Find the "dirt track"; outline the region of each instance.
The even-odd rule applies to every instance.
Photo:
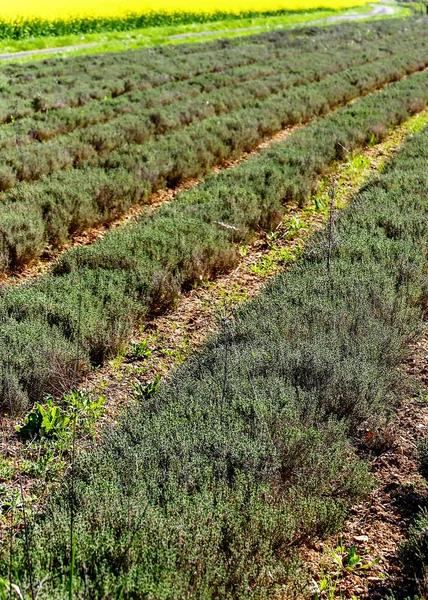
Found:
[[[303,25],[301,26],[316,24],[324,22],[331,22],[331,23],[349,20],[359,20],[376,16],[391,15],[396,12],[395,8],[391,6],[379,5],[373,5],[374,7],[372,11],[368,13],[360,14],[356,13],[354,14],[326,17],[325,18],[294,24],[297,25]],[[215,34],[244,32],[252,30],[264,29],[263,25],[256,27],[246,28],[212,31],[200,32],[172,35],[174,36],[169,36],[169,39],[182,39],[203,36],[207,36]]]

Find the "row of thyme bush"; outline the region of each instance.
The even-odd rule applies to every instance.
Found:
[[[365,465],[358,459],[350,441],[361,426],[374,428],[391,409],[400,373],[397,367],[406,353],[406,344],[420,331],[422,307],[428,295],[424,275],[428,254],[428,129],[414,136],[386,169],[360,191],[335,224],[330,271],[327,267],[328,236],[321,232],[308,246],[304,256],[290,271],[276,278],[260,296],[223,319],[219,332],[154,394],[143,386],[136,387],[135,404],[121,418],[118,425],[104,432],[103,442],[81,457],[71,474],[32,524],[26,547],[23,538],[11,553],[2,549],[1,573],[5,581],[11,580],[24,595],[30,592],[29,564],[38,598],[88,597],[93,598],[299,598],[310,592],[299,578],[293,556],[300,542],[338,530],[351,506],[371,488]],[[373,108],[380,123],[383,106],[389,115],[399,109],[384,91],[376,101],[366,99],[300,134],[301,158],[320,168],[325,153],[332,158],[339,140],[351,146],[364,136],[351,126],[351,114],[365,132],[364,116]],[[264,156],[259,170],[251,171],[255,203],[265,196],[264,212],[272,213],[272,179],[284,190],[291,180],[291,161],[281,162],[291,150],[291,143],[279,145]],[[180,210],[198,208],[197,191]],[[249,191],[241,177],[241,193],[245,188],[247,212]],[[238,217],[227,221],[243,227]],[[263,192],[260,177],[270,189]],[[203,234],[208,226],[197,224]],[[75,554],[71,559],[71,538]]]
[[[163,123],[167,128],[170,108],[165,110],[161,107],[172,105],[174,114],[178,111],[177,103],[182,103],[183,121],[188,122],[186,114],[196,104],[199,111],[209,111],[213,114],[224,112],[231,100],[230,88],[249,94],[249,98],[263,98],[273,90],[284,89],[318,80],[328,75],[353,66],[363,64],[393,55],[415,51],[414,31],[392,35],[387,46],[383,38],[349,45],[349,41],[333,44],[325,49],[318,49],[291,55],[286,47],[282,53],[277,50],[249,65],[229,68],[222,71],[210,72],[158,85],[140,89],[142,82],[127,81],[128,91],[115,97],[105,99],[101,102],[93,101],[85,105],[84,111],[81,106],[52,109],[47,98],[41,92],[33,106],[38,105],[38,110],[33,116],[20,119],[0,129],[0,147],[17,146],[43,141],[74,130],[114,120],[118,122],[131,113],[133,119],[150,116],[150,124],[159,128]],[[417,47],[426,44],[427,34],[421,30]],[[157,112],[153,109],[160,109],[159,118],[162,123],[157,123]],[[132,127],[126,127],[132,140]]]
[[[150,217],[111,232],[98,243],[63,254],[50,274],[32,283],[20,286],[5,286],[0,297],[0,389],[2,409],[12,413],[20,411],[33,401],[73,380],[76,361],[76,338],[80,340],[79,366],[83,369],[90,364],[99,364],[114,354],[147,312],[169,305],[181,289],[213,274],[231,268],[237,259],[236,243],[248,238],[260,227],[268,229],[276,224],[283,213],[283,201],[296,200],[303,203],[316,184],[317,176],[350,151],[386,136],[389,130],[428,103],[428,71],[417,74],[335,112],[293,134],[290,138],[253,157],[234,169],[208,177],[204,183],[182,194],[170,205],[161,207]],[[65,202],[64,212],[71,210]],[[85,315],[82,324],[78,315]]]
[[[204,73],[175,81],[171,81],[143,89],[137,87],[115,97],[105,97],[102,102],[93,100],[83,107],[73,106],[52,110],[46,107],[46,99],[37,99],[41,108],[31,116],[20,119],[0,129],[0,146],[5,147],[13,145],[22,145],[50,139],[58,135],[99,123],[104,123],[118,117],[132,112],[135,104],[140,108],[162,107],[185,99],[196,98],[200,95],[248,81],[253,81],[274,75],[284,66],[285,56],[276,56],[247,65],[236,67],[226,68],[222,71]],[[302,53],[303,64],[307,56],[314,58],[314,52]],[[293,63],[296,59],[287,59]]]
[[[106,60],[101,63],[96,58],[76,64],[69,59],[71,73],[60,74],[64,68],[60,66],[53,68],[48,64],[45,70],[41,65],[35,78],[30,67],[3,83],[3,121],[15,120],[29,115],[72,106],[81,108],[91,101],[124,95],[136,89],[144,90],[170,82],[186,80],[201,73],[217,73],[233,67],[248,66],[266,58],[267,51],[273,60],[277,56],[287,56],[288,50],[268,43],[267,48],[250,42],[244,53],[242,46],[227,48],[219,48],[210,52],[202,45],[196,45],[194,53],[182,53],[178,52],[174,55],[165,53],[135,51],[126,53],[128,60],[124,60],[122,53],[114,55],[116,61]],[[44,70],[52,71],[52,75],[43,77]]]
[[[141,143],[192,123],[247,107],[258,106],[267,97],[304,85],[323,80],[327,76],[341,72],[353,67],[378,63],[377,67],[387,74],[389,65],[395,65],[397,76],[405,69],[410,72],[427,65],[428,35],[421,37],[417,45],[411,40],[397,39],[391,49],[386,49],[382,41],[350,48],[337,47],[330,51],[304,54],[284,62],[283,58],[273,62],[274,74],[240,82],[226,71],[220,78],[219,86],[207,92],[192,93],[190,98],[178,88],[177,92],[185,97],[172,98],[166,107],[159,106],[156,96],[164,97],[166,89],[156,89],[132,95],[132,105],[127,97],[125,103],[105,103],[90,106],[93,110],[65,111],[66,121],[55,111],[51,120],[48,116],[42,123],[29,119],[16,123],[22,132],[24,123],[30,135],[18,137],[16,127],[2,127],[14,147],[0,151],[0,163],[18,180],[34,180],[44,174],[85,162],[94,162],[94,153],[105,154],[134,142]],[[81,126],[87,118],[96,122],[70,135],[49,136],[51,122],[56,129],[67,129],[68,123],[74,130],[76,121]],[[22,142],[35,140],[35,134],[38,141],[51,137],[56,138],[36,147],[21,148]],[[185,89],[197,90],[197,83],[192,79],[184,83]],[[12,187],[13,179],[8,181],[4,175],[0,188]],[[30,156],[36,154],[39,168],[31,168]],[[349,74],[354,80],[364,79],[357,71]],[[287,95],[283,98],[286,102],[299,101]],[[147,95],[152,106],[147,107]],[[226,80],[227,86],[221,85],[222,80]],[[251,68],[258,69],[258,63]]]
[[[98,142],[98,153],[93,145],[71,141],[71,136],[65,136],[63,148],[55,141],[40,145],[36,154],[31,147],[20,151],[9,150],[9,160],[23,177],[34,178],[39,174],[73,163],[81,169],[73,168],[42,178],[40,182],[19,184],[4,195],[0,204],[0,271],[31,261],[40,256],[48,244],[56,247],[66,242],[71,234],[101,221],[107,221],[125,211],[133,204],[147,201],[153,191],[175,185],[186,178],[200,176],[210,170],[213,166],[253,148],[260,140],[286,126],[305,121],[328,112],[339,105],[428,65],[428,49],[422,46],[419,50],[348,69],[317,82],[270,95],[265,99],[246,104],[245,95],[236,97],[245,107],[224,115],[204,119],[143,144],[132,143],[126,131],[127,118],[120,121],[121,125],[101,126],[98,133],[85,130],[81,137],[89,141],[92,133]],[[143,121],[140,127],[131,117],[134,141],[140,133],[142,142],[150,135]],[[2,174],[6,175],[7,161],[3,160]],[[171,127],[174,123],[172,110],[170,117]],[[178,119],[182,113],[178,108]]]
[[[277,56],[315,50],[325,51],[326,46],[341,44],[358,44],[378,38],[384,38],[387,46],[388,40],[401,32],[417,41],[419,36],[423,34],[424,20],[416,18],[408,22],[401,19],[390,22],[378,22],[363,26],[359,24],[342,24],[327,31],[322,28],[303,29],[291,32],[279,32],[229,40],[221,40],[209,43],[162,47],[57,60],[51,59],[41,62],[22,65],[11,64],[0,67],[0,87],[1,91],[0,108],[1,121],[7,122],[49,110],[73,106],[82,107],[89,102],[102,100],[106,97],[126,94],[135,89],[144,89],[171,81],[180,81],[201,73],[218,72],[231,68],[248,65]]]
[[[144,89],[171,81],[180,81],[201,73],[220,72],[228,68],[249,65],[269,57],[282,56],[301,50],[317,48],[325,36],[312,38],[303,32],[292,40],[288,34],[271,37],[252,36],[245,45],[241,41],[230,43],[225,41],[172,48],[163,46],[153,49],[142,49],[121,53],[73,58],[61,61],[49,59],[38,65],[19,66],[7,65],[0,70],[4,77],[3,84],[3,109],[4,119],[15,119],[45,110],[71,106],[83,106],[88,102],[110,96],[114,97],[129,93],[133,88]]]

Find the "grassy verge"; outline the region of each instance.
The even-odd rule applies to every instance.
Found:
[[[181,195],[171,205],[160,208],[152,217],[112,232],[94,245],[65,253],[57,263],[52,274],[30,285],[5,289],[0,299],[1,328],[0,332],[2,410],[13,413],[23,409],[30,399],[37,400],[56,387],[59,380],[65,385],[76,377],[75,367],[83,368],[91,362],[97,364],[113,354],[148,312],[168,306],[180,291],[202,279],[231,268],[236,259],[236,244],[250,238],[259,227],[268,229],[278,223],[283,212],[282,201],[304,202],[316,185],[317,177],[348,152],[385,137],[390,129],[427,105],[428,97],[428,73],[424,72],[410,77],[327,116],[230,171],[209,178],[201,185]],[[76,362],[76,344],[80,349]]]
[[[350,505],[371,488],[365,467],[356,456],[349,438],[362,424],[373,423],[390,409],[406,344],[420,329],[421,306],[426,299],[423,272],[427,261],[428,171],[428,128],[415,135],[381,175],[364,187],[334,224],[334,236],[321,232],[289,273],[278,277],[263,294],[225,319],[220,332],[158,391],[139,385],[135,392],[136,404],[104,438],[104,443],[80,460],[66,486],[51,499],[42,516],[32,524],[29,552],[33,582],[41,582],[39,598],[65,598],[70,592],[70,522],[75,551],[72,592],[97,597],[215,597],[278,598],[303,592],[296,582],[293,549],[303,540],[338,529]],[[10,565],[12,582],[27,594],[30,588],[28,562],[22,541],[10,556],[3,552],[2,573],[6,592]]]

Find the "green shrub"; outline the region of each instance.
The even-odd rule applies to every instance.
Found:
[[[421,474],[424,478],[428,480],[428,438],[424,438],[419,440],[417,444],[417,455],[418,467]]]

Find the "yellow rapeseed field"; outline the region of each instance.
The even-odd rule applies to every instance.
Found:
[[[12,0],[0,3],[0,18],[14,20],[21,17],[29,18],[55,19],[59,18],[95,16],[123,16],[130,13],[140,14],[150,12],[196,12],[213,13],[218,11],[234,13],[253,10],[257,11],[286,9],[295,10],[311,9],[321,7],[325,8],[340,9],[365,4],[368,0],[233,0],[206,0],[202,2],[195,2],[191,0],[123,0],[73,0],[69,2],[58,2],[58,0]]]

